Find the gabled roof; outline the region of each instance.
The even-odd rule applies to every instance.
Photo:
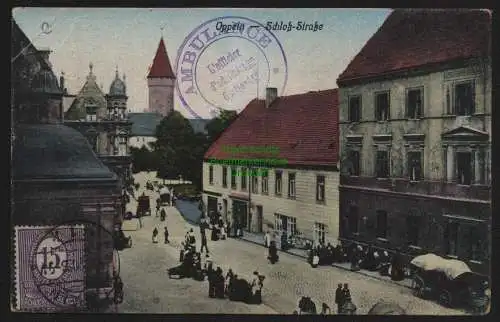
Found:
[[[448,9],[399,9],[393,11],[378,30],[368,41],[340,75],[337,81],[340,87],[346,81],[360,79],[412,69],[417,67],[473,58],[489,56],[491,43],[491,13],[486,10]]]
[[[205,155],[205,159],[246,159],[253,158],[286,159],[288,164],[307,165],[337,166],[338,158],[338,93],[336,89],[279,97],[267,109],[264,100],[253,99],[231,124],[210,147]],[[279,150],[277,154],[262,152],[249,151],[245,153],[232,154],[225,148],[229,146],[252,147],[260,147],[267,146],[271,149]]]
[[[170,63],[164,42],[163,38],[161,38],[156,54],[154,58],[153,63],[149,71],[148,78],[175,78],[175,76]]]

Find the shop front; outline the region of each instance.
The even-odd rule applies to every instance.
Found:
[[[232,219],[234,231],[235,234],[238,228],[242,230],[248,230],[248,201],[243,199],[239,199],[231,196],[232,200]]]

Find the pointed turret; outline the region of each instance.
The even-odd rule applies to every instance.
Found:
[[[176,78],[173,71],[169,60],[164,41],[162,36],[159,45],[147,78],[169,78],[174,79]]]

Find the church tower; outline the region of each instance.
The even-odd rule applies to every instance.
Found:
[[[154,112],[166,116],[172,112],[174,108],[174,96],[175,80],[176,78],[174,74],[169,60],[163,38],[162,36],[157,51],[147,77],[148,81],[149,97],[149,112]]]

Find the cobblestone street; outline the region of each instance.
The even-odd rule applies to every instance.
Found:
[[[280,253],[280,261],[273,266],[266,261],[267,250],[261,246],[235,239],[214,242],[208,241],[208,246],[213,260],[216,266],[221,266],[225,273],[229,267],[238,275],[250,279],[254,270],[266,276],[263,292],[263,305],[253,306],[222,300],[208,299],[207,282],[197,282],[189,279],[179,280],[169,280],[166,274],[166,268],[178,265],[179,250],[186,231],[194,227],[199,248],[199,229],[184,219],[175,207],[167,207],[167,223],[169,228],[171,245],[164,245],[162,232],[164,225],[155,215],[143,218],[143,228],[135,231],[137,224],[135,220],[124,222],[125,235],[131,235],[134,243],[132,249],[127,249],[120,253],[121,263],[121,273],[125,286],[125,301],[118,307],[118,312],[196,313],[280,313],[289,314],[296,309],[298,299],[302,296],[310,296],[319,307],[323,301],[333,308],[335,286],[339,283],[349,283],[353,299],[358,308],[358,314],[366,314],[370,307],[380,299],[392,300],[400,304],[410,314],[441,315],[463,315],[465,312],[445,308],[433,302],[420,299],[411,294],[411,290],[397,285],[363,276],[357,273],[329,267],[311,268],[304,260],[285,253]],[[158,228],[161,237],[159,244],[151,244],[151,234],[154,227]],[[151,195],[153,202],[158,196]]]

